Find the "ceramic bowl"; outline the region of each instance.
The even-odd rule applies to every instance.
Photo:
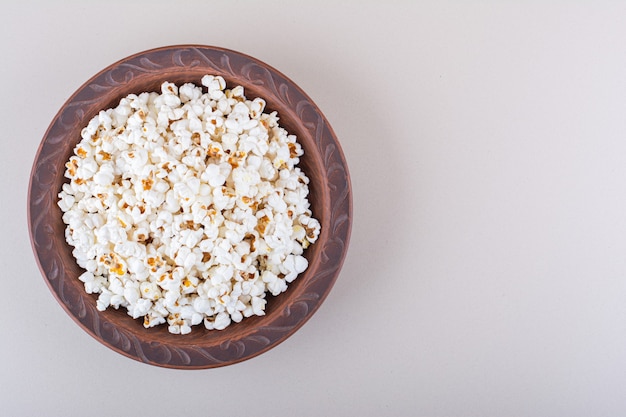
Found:
[[[73,320],[93,337],[116,352],[145,363],[164,367],[184,369],[210,368],[232,364],[257,356],[281,343],[301,327],[315,312],[327,296],[337,278],[347,251],[351,226],[352,198],[348,168],[338,140],[324,115],[302,89],[280,72],[255,58],[228,49],[198,45],[183,45],[158,48],[133,55],[109,66],[84,83],[67,101],[52,120],[36,154],[29,185],[28,202],[29,231],[35,256],[45,281],[56,299]],[[311,210],[322,226],[319,239],[304,252],[310,266],[281,295],[274,297],[268,294],[265,316],[249,317],[222,330],[207,330],[200,324],[188,335],[171,335],[165,325],[145,329],[140,319],[131,319],[124,308],[101,311],[96,310],[96,296],[87,294],[77,277],[83,272],[76,263],[64,236],[65,227],[56,198],[64,181],[64,167],[80,137],[81,130],[98,111],[116,106],[121,98],[131,93],[138,94],[145,91],[160,91],[161,82],[169,81],[179,85],[186,82],[198,84],[204,74],[221,75],[230,87],[243,85],[247,98],[262,97],[267,101],[266,111],[278,111],[281,125],[297,137],[305,152],[299,164],[309,180]]]

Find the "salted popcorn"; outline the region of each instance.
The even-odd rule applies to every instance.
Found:
[[[116,108],[100,111],[82,131],[81,139],[67,163],[65,175],[69,180],[60,190],[58,205],[63,213],[66,240],[72,247],[77,262],[85,271],[79,278],[88,293],[98,294],[97,309],[124,307],[132,318],[142,318],[145,328],[167,323],[170,333],[185,334],[201,323],[208,329],[222,329],[247,317],[265,315],[266,294],[279,295],[309,266],[302,252],[319,238],[320,224],[312,215],[307,197],[309,180],[297,165],[304,151],[295,138],[279,126],[276,112],[264,113],[265,102],[262,98],[246,99],[243,87],[228,88],[223,77],[207,75],[200,80],[203,88],[190,83],[179,86],[165,81],[160,93],[132,94],[122,99]]]

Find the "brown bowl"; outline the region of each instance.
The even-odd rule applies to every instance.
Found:
[[[329,123],[315,104],[297,85],[275,69],[253,58],[234,51],[208,46],[184,45],[159,48],[136,54],[111,65],[86,82],[74,93],[57,113],[44,136],[36,155],[29,184],[28,217],[31,242],[38,263],[47,284],[63,308],[81,327],[104,345],[135,360],[164,367],[185,369],[218,367],[239,362],[263,353],[285,340],[303,325],[319,307],[330,291],[338,275],[347,251],[351,227],[352,197],[347,165],[338,141]],[[248,98],[262,97],[267,101],[266,111],[277,111],[282,126],[297,136],[305,152],[299,165],[310,179],[310,200],[312,210],[322,227],[318,241],[305,251],[310,267],[295,280],[283,294],[268,299],[265,316],[255,316],[231,325],[224,330],[207,330],[197,325],[189,335],[172,335],[164,325],[145,330],[141,320],[133,320],[124,309],[96,310],[96,296],[87,294],[77,277],[83,272],[76,263],[64,236],[65,227],[57,203],[57,195],[65,181],[64,167],[80,137],[81,129],[101,110],[113,107],[127,94],[159,90],[163,81],[198,84],[204,74],[221,75],[230,87],[242,84]]]

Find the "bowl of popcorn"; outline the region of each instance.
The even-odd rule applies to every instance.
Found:
[[[183,45],[159,48],[132,55],[104,69],[81,86],[60,109],[45,134],[36,155],[29,184],[28,219],[32,245],[38,265],[51,292],[71,318],[99,342],[128,357],[149,364],[170,368],[197,369],[224,366],[255,357],[287,339],[313,315],[332,289],[346,255],[351,227],[352,198],[348,170],[339,142],[323,113],[295,83],[267,64],[236,51],[201,45]]]

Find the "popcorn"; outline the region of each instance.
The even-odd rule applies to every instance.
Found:
[[[262,98],[246,99],[243,86],[228,89],[223,77],[208,75],[201,78],[202,87],[189,83],[179,86],[165,81],[161,86],[161,93],[129,94],[114,108],[101,111],[81,130],[81,139],[67,163],[65,174],[69,181],[62,186],[58,203],[66,227],[65,237],[79,266],[86,270],[79,278],[88,294],[98,294],[96,306],[99,310],[123,307],[132,318],[142,318],[145,328],[166,324],[170,333],[186,334],[201,323],[208,329],[221,330],[248,317],[264,315],[268,294],[279,296],[309,265],[302,252],[319,238],[321,225],[313,216],[307,199],[309,180],[297,165],[304,152],[295,137],[279,126],[277,112],[265,113],[266,102]]]

